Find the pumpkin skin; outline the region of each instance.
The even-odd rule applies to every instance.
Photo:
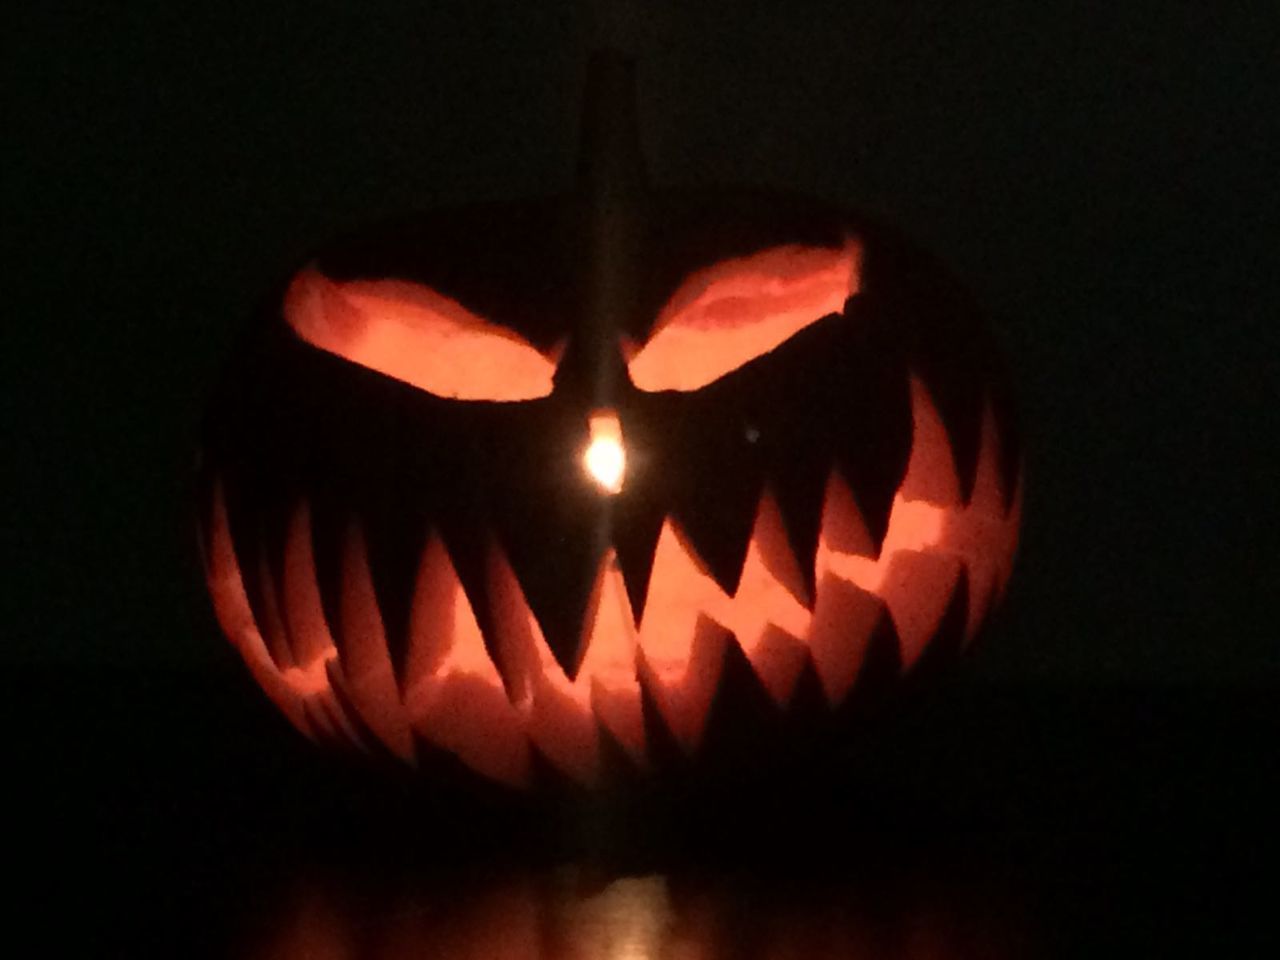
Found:
[[[837,725],[868,695],[929,659],[943,662],[971,642],[1006,585],[1017,540],[1020,462],[1005,379],[972,299],[935,261],[886,228],[836,209],[785,195],[730,191],[645,191],[639,217],[600,195],[445,210],[325,245],[270,299],[233,358],[207,417],[199,482],[204,560],[218,621],[262,687],[297,728],[313,739],[387,752],[415,765],[455,761],[482,777],[520,788],[551,777],[583,786],[756,755],[767,730],[787,732],[798,715]],[[584,467],[595,436],[619,458],[607,483]]]

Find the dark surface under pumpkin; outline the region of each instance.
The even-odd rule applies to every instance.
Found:
[[[762,765],[841,725],[911,670],[952,659],[979,630],[1008,577],[1018,524],[1019,454],[1000,366],[971,299],[937,263],[882,226],[801,200],[729,192],[652,193],[612,254],[627,261],[602,286],[590,205],[575,200],[450,210],[325,247],[265,309],[234,360],[209,416],[200,478],[206,558],[219,619],[270,696],[305,734],[446,767],[455,763],[516,786],[547,778],[585,784]],[[520,383],[487,379],[484,352],[459,359],[476,365],[469,400],[432,394],[434,372],[404,366],[404,349],[359,352],[405,311],[412,345],[415,296],[484,320],[487,335],[538,354],[552,378],[525,399],[505,399]],[[592,412],[604,408],[617,416],[629,459],[617,495],[596,488],[580,464]],[[807,284],[821,295],[775,345],[732,353],[744,313],[766,320]],[[708,364],[688,389],[666,370],[688,364],[690,348],[648,365],[641,390],[637,356],[677,326]],[[328,336],[352,303],[366,307],[354,333]],[[844,264],[846,288],[831,302],[831,264]],[[627,296],[600,293],[625,272]],[[679,309],[701,296],[711,310]]]

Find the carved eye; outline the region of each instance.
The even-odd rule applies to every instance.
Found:
[[[547,396],[552,392],[556,362],[507,329],[477,317],[460,304],[423,286],[396,280],[331,281],[311,267],[296,275],[284,297],[284,317],[300,338],[316,347],[446,399],[517,402]]]
[[[633,383],[644,391],[691,391],[701,388],[774,349],[806,327],[828,315],[841,311],[847,298],[858,291],[861,247],[850,237],[840,249],[784,245],[721,263],[689,275],[660,313],[649,341],[629,358],[628,369]]]

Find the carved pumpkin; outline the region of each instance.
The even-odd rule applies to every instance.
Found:
[[[629,84],[627,69],[605,61],[587,105],[587,156],[576,193],[567,199],[452,209],[327,245],[287,281],[235,356],[208,418],[200,483],[207,578],[221,625],[267,694],[309,738],[381,748],[411,762],[448,755],[487,778],[524,786],[536,768],[592,785],[610,764],[643,774],[698,762],[709,751],[752,748],[760,729],[797,712],[842,714],[865,685],[958,649],[974,638],[1008,579],[1017,535],[1019,471],[1004,382],[972,301],[936,263],[883,226],[815,203],[764,193],[650,190],[636,174],[626,112],[606,91]]]

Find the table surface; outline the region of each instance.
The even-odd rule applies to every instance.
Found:
[[[676,804],[513,803],[498,796],[453,791],[383,768],[333,761],[290,731],[242,676],[130,675],[87,669],[8,676],[18,776],[19,922],[35,920],[46,955],[109,956],[332,957],[434,956],[729,957],[743,956],[990,957],[1093,956],[1103,951],[1233,946],[1233,957],[1270,955],[1270,912],[1251,906],[1264,891],[1275,819],[1277,700],[1272,690],[1078,686],[1000,687],[963,678],[884,711],[815,777],[740,784]]]

